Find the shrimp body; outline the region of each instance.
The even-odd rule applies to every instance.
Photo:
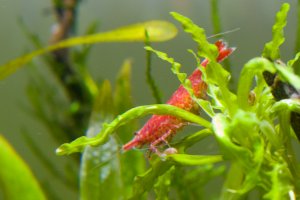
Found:
[[[153,115],[142,128],[138,131],[133,139],[129,142],[123,146],[123,150],[129,150],[133,148],[142,146],[146,144],[150,144],[150,151],[158,152],[155,146],[166,141],[180,129],[188,123],[180,118],[168,115]],[[180,86],[166,103],[194,113],[198,113],[200,108],[193,100],[186,89],[181,85]],[[190,80],[194,94],[198,98],[206,98],[207,84],[201,79],[202,73],[197,67],[193,72],[188,78]],[[219,54],[216,61],[220,62],[231,54],[234,50],[234,48],[227,48],[226,44],[222,40],[218,40],[215,44],[218,48]],[[206,59],[200,64],[205,67],[208,63],[208,59]]]

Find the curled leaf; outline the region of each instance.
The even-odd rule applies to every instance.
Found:
[[[289,6],[290,7],[288,3],[284,3],[281,8],[279,12],[276,15],[276,19],[275,23],[272,28],[272,32],[273,36],[272,40],[265,45],[263,52],[263,57],[267,58],[273,61],[280,58],[280,53],[279,48],[283,43],[285,39],[284,37],[283,30],[286,25],[287,21],[287,14],[289,10]]]
[[[276,70],[277,68],[278,73],[284,81],[288,82],[290,84],[294,87],[299,90],[300,88],[300,77],[295,74],[292,70],[292,69],[285,66],[283,66],[279,64],[275,64]]]
[[[196,25],[193,21],[186,17],[175,12],[171,12],[171,15],[178,21],[182,24],[184,31],[191,34],[194,41],[197,42],[198,46],[198,52],[200,55],[201,56],[206,58],[212,61],[217,57],[218,53],[217,49],[215,45],[209,43],[206,38],[205,31],[204,29]]]
[[[124,113],[125,114],[120,115],[113,121],[109,124],[104,124],[101,132],[97,136],[90,138],[84,136],[77,139],[72,142],[61,145],[56,151],[57,154],[60,155],[70,154],[76,152],[81,152],[86,145],[97,146],[103,144],[108,140],[110,135],[116,131],[119,127],[129,122],[134,119],[141,117],[148,114],[170,115],[181,118],[185,120],[205,127],[210,129],[211,125],[210,122],[188,111],[186,111],[175,106],[164,104],[155,104],[153,105],[141,106],[133,108]]]
[[[268,60],[264,58],[253,58],[245,64],[240,76],[238,87],[237,98],[237,102],[241,109],[246,109],[249,107],[248,100],[249,93],[253,82],[253,78],[257,75],[262,73],[263,71],[267,71],[273,73],[276,71],[274,65]]]
[[[300,60],[300,52],[298,52],[293,59],[288,61],[287,65],[290,67],[294,67],[294,64],[298,61]]]

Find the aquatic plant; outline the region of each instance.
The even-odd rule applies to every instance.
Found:
[[[171,64],[171,70],[177,77],[179,81],[192,98],[195,104],[201,108],[202,114],[198,115],[178,107],[166,104],[156,104],[133,107],[130,95],[131,90],[130,77],[130,61],[125,61],[117,78],[115,91],[108,80],[104,81],[98,87],[88,75],[83,81],[89,89],[91,97],[90,110],[86,135],[80,137],[69,143],[62,144],[55,152],[59,155],[66,155],[78,152],[83,152],[80,164],[80,199],[143,199],[155,195],[156,199],[168,199],[172,197],[179,199],[206,199],[210,198],[229,199],[253,198],[258,199],[295,199],[299,197],[300,185],[299,162],[296,158],[296,154],[293,142],[299,140],[300,86],[300,79],[297,73],[299,66],[300,53],[286,63],[280,60],[280,47],[285,40],[283,30],[286,25],[289,8],[289,4],[284,3],[276,15],[276,19],[272,31],[273,36],[270,42],[266,43],[261,56],[250,59],[244,66],[240,74],[236,93],[229,88],[230,74],[229,67],[224,68],[216,59],[218,55],[218,50],[215,45],[208,42],[204,30],[188,18],[175,12],[170,13],[174,18],[192,38],[197,44],[197,52],[189,50],[196,59],[198,69],[202,72],[202,78],[207,86],[207,99],[200,99],[195,94],[187,75],[181,71],[181,64],[177,62],[166,53],[156,50],[149,46],[153,36],[151,31],[144,24],[140,24],[142,30],[138,40],[145,41],[149,60],[149,53],[154,53],[161,59]],[[151,154],[148,158],[144,156],[142,151],[130,151],[123,153],[119,149],[120,143],[128,142],[137,127],[135,120],[149,114],[174,116],[196,125],[199,130],[182,138],[176,138],[166,146],[166,151],[162,154]],[[3,78],[13,72],[34,56],[69,46],[96,42],[87,36],[80,38],[63,41],[19,58],[2,66],[0,70],[0,77]],[[189,150],[193,147],[207,145],[203,140],[209,138],[216,142],[219,149],[216,155],[191,154]],[[217,193],[211,194],[206,186],[216,179],[222,183]],[[153,91],[156,101],[161,101],[156,86],[148,68],[148,81]],[[172,35],[166,38],[172,38],[176,32],[172,25],[168,24],[162,28]],[[204,58],[210,61],[205,68],[200,66],[200,61]],[[35,191],[41,191],[32,180],[32,186]],[[216,30],[219,31],[219,24],[215,22]],[[124,28],[117,31],[131,30]],[[80,111],[80,104],[75,111]],[[163,149],[165,144],[159,144]],[[216,15],[214,19],[219,20]]]

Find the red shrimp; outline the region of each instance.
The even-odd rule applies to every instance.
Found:
[[[132,140],[123,146],[123,150],[126,151],[131,149],[135,147],[140,147],[146,144],[150,144],[150,150],[155,153],[160,154],[156,147],[158,145],[161,143],[167,143],[167,139],[169,139],[180,129],[188,123],[180,118],[168,115],[153,115],[139,131],[137,132]],[[199,112],[199,106],[194,102],[186,89],[182,85],[175,91],[171,97],[166,103],[170,105],[176,106],[185,110],[195,113]],[[201,78],[202,74],[198,67],[188,78],[191,82],[194,94],[198,98],[206,98],[207,85]],[[228,48],[226,44],[221,39],[214,44],[218,47],[219,54],[216,61],[220,62],[231,54],[236,48]],[[206,59],[200,64],[205,67],[208,63],[208,59]]]

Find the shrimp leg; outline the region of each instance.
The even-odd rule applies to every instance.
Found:
[[[172,130],[168,130],[167,132],[162,135],[162,136],[150,143],[150,151],[156,153],[159,157],[161,154],[161,153],[156,147],[156,145],[162,142],[166,143],[166,144],[170,147],[166,139],[170,136],[172,135]]]

